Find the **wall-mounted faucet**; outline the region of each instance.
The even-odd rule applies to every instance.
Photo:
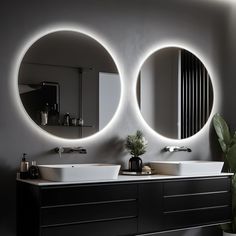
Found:
[[[87,154],[87,150],[85,148],[81,147],[56,147],[54,150],[55,152],[59,154],[60,158],[62,154],[63,153],[67,153],[78,152],[80,154]]]
[[[166,152],[175,152],[182,151],[191,152],[192,150],[190,148],[182,146],[183,147],[175,146],[166,146],[163,150]]]

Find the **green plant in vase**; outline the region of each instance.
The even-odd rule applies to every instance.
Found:
[[[134,135],[128,135],[126,139],[125,146],[128,151],[131,155],[132,156],[129,161],[129,170],[132,171],[137,172],[141,172],[142,170],[142,159],[139,157],[142,155],[146,152],[147,144],[148,143],[146,139],[144,138],[143,133],[139,130],[138,129]]]
[[[235,174],[232,177],[232,222],[230,223],[221,225],[222,231],[223,229],[225,235],[236,235],[236,132],[233,133],[235,134],[231,134],[230,130],[226,122],[220,114],[215,114],[213,118],[213,123],[218,139],[221,148],[224,155],[224,169]]]

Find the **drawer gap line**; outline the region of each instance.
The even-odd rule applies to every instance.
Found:
[[[219,206],[206,207],[198,208],[193,208],[181,210],[169,211],[165,211],[164,214],[178,213],[183,212],[197,211],[204,210],[213,209],[226,208],[230,206],[228,205],[223,205]]]
[[[49,224],[51,225],[41,225],[40,227],[42,228],[53,227],[74,225],[84,224],[91,223],[99,222],[110,221],[122,220],[127,219],[137,218],[137,214],[136,216],[129,216],[119,217],[111,218],[107,218],[96,220],[90,220],[82,221],[67,223]]]
[[[227,193],[231,193],[228,191],[215,191],[213,192],[207,192],[191,193],[182,194],[168,195],[164,195],[164,198],[173,198],[177,197],[190,196],[205,195],[218,194]]]
[[[61,207],[68,207],[88,205],[93,205],[104,204],[115,203],[130,202],[134,202],[138,200],[136,199],[123,199],[121,200],[115,200],[105,201],[91,202],[77,203],[61,204],[55,205],[41,206],[41,209],[60,208]]]

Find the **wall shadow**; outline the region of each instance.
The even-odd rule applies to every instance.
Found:
[[[17,169],[13,168],[12,168],[8,165],[4,163],[2,163],[0,167],[0,187],[1,191],[0,198],[0,213],[1,211],[0,218],[0,235],[5,235],[4,231],[5,232],[8,232],[13,234],[11,235],[16,235],[16,175]]]

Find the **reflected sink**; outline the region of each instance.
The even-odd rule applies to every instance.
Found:
[[[193,175],[205,175],[210,174],[208,175],[220,174],[223,166],[224,162],[212,161],[154,161],[150,162],[150,164],[151,168],[158,174],[169,175],[176,175],[181,176],[186,175],[184,176]]]
[[[41,178],[47,180],[54,181],[58,181],[62,182],[67,181],[67,182],[72,181],[70,182],[77,181],[85,181],[113,179],[117,179],[120,168],[120,165],[106,164],[59,164],[57,165],[38,165],[40,172]]]

